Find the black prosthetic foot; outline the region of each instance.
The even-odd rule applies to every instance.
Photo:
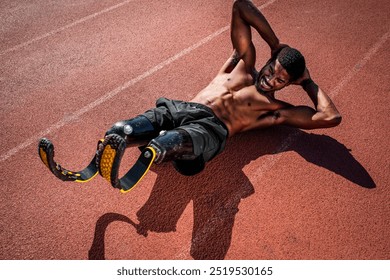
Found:
[[[98,171],[96,164],[96,153],[95,155],[87,167],[80,171],[71,171],[64,168],[54,160],[54,146],[52,142],[48,139],[42,138],[38,145],[38,153],[42,161],[55,176],[60,179],[66,181],[87,182],[93,178],[97,175]],[[98,145],[100,144],[102,140],[98,141]]]

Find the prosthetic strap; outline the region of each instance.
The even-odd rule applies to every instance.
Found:
[[[38,148],[38,152],[40,157],[42,161],[55,176],[60,179],[66,181],[87,182],[96,176],[98,172],[98,169],[96,165],[96,153],[95,155],[87,167],[80,171],[71,171],[64,168],[54,160],[54,146],[52,142],[46,138],[42,138],[39,143]],[[98,145],[103,142],[101,139],[98,143]]]

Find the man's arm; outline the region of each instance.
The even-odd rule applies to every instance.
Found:
[[[308,75],[308,70],[305,74],[309,77],[301,82],[301,86],[307,93],[313,102],[314,104],[314,108],[306,106],[295,106],[288,108],[278,110],[274,112],[275,124],[283,124],[293,126],[299,128],[306,129],[327,128],[336,126],[340,124],[342,118],[336,107],[330,98]]]
[[[276,36],[268,22],[264,16],[250,0],[235,0],[233,6],[231,26],[231,38],[233,47],[237,52],[240,58],[244,60],[247,72],[252,73],[253,72],[256,58],[255,48],[252,42],[251,27],[255,28],[260,35],[267,43],[271,49],[271,53],[275,52],[276,50],[280,48],[279,40]]]
[[[220,69],[219,73],[231,73],[235,68],[239,62],[241,58],[236,50],[234,50],[233,53]]]

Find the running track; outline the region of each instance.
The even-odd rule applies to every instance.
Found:
[[[344,118],[341,125],[333,129],[309,131],[280,127],[243,134],[231,139],[224,153],[211,162],[202,174],[188,178],[177,174],[169,164],[155,166],[136,189],[125,196],[113,189],[100,176],[85,184],[67,183],[55,179],[38,159],[37,140],[44,136],[53,140],[56,146],[56,159],[70,169],[82,169],[92,156],[97,141],[114,122],[131,117],[153,106],[159,96],[188,100],[207,84],[230,54],[229,24],[232,1],[216,0],[176,0],[154,1],[144,0],[35,1],[5,0],[0,3],[0,86],[1,130],[0,165],[1,175],[0,214],[2,221],[0,225],[1,259],[317,259],[390,259],[390,208],[389,95],[390,83],[388,77],[389,61],[390,3],[383,0],[314,1],[310,0],[255,0],[282,41],[298,48],[305,54],[312,76],[333,98]],[[311,104],[299,88],[291,87],[279,93],[278,97],[294,103]],[[269,49],[256,37],[259,67],[267,58]],[[122,172],[136,159],[139,150],[133,149],[125,155]]]

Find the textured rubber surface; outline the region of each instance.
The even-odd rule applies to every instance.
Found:
[[[125,140],[120,136],[115,134],[111,134],[106,136],[103,142],[99,147],[96,159],[100,175],[108,181],[115,188],[120,188],[118,175],[120,166],[121,160],[123,156],[126,146]]]

